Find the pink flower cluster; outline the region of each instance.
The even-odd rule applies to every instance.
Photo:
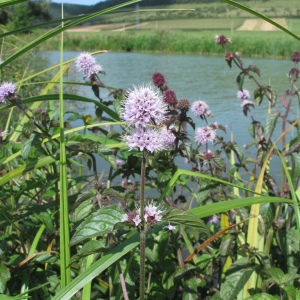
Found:
[[[13,83],[9,82],[5,82],[0,85],[0,103],[6,104],[6,98],[16,93],[16,87]]]
[[[196,130],[195,139],[197,143],[203,145],[209,143],[207,142],[212,142],[215,140],[216,136],[216,134],[217,124],[213,124],[206,127],[203,127],[199,128]]]
[[[156,223],[162,221],[163,212],[159,207],[154,204],[152,199],[152,201],[145,206],[144,213],[144,221],[145,221],[147,225],[152,226]],[[133,224],[138,227],[138,226],[142,225],[142,221],[139,208],[135,209],[137,210],[132,211],[127,214],[123,215],[122,223],[123,222],[128,222]]]
[[[146,150],[152,153],[155,151],[160,151],[171,147],[171,143],[175,141],[175,137],[172,132],[165,132],[165,130],[157,127],[164,123],[166,119],[167,105],[159,94],[159,91],[151,85],[147,85],[145,86],[135,87],[134,90],[130,91],[120,110],[120,116],[128,125],[134,127],[123,138],[123,139],[130,149],[137,148],[141,151]]]
[[[209,107],[206,102],[200,100],[193,103],[191,109],[194,115],[198,117],[203,117],[201,116],[207,115],[207,116],[211,114],[211,113],[208,109]]]
[[[97,64],[95,59],[91,54],[84,52],[79,55],[76,60],[76,63],[75,63],[78,70],[78,71],[83,72],[85,80],[86,78],[90,79],[97,74],[102,71],[103,71],[103,69],[101,65]]]

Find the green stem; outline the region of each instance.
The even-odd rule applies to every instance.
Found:
[[[70,266],[69,229],[69,218],[68,205],[67,182],[66,157],[66,148],[64,130],[64,113],[63,80],[63,32],[61,36],[60,65],[61,65],[60,84],[59,107],[60,119],[59,117],[60,125],[60,186],[60,250],[60,257],[61,285],[62,289],[70,283]],[[64,25],[62,22],[62,28]],[[63,8],[62,13],[63,15]]]
[[[145,288],[145,255],[146,235],[146,231],[147,229],[145,223],[144,217],[145,197],[144,195],[145,191],[145,183],[146,165],[145,152],[143,151],[142,159],[141,172],[141,179],[140,200],[140,217],[142,221],[142,226],[140,234],[140,300],[144,300]]]

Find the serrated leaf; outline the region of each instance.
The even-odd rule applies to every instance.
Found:
[[[252,273],[256,271],[259,267],[259,265],[249,263],[249,259],[245,257],[238,260],[233,263],[226,274],[225,281],[222,285],[220,291],[220,296],[224,299],[235,299],[238,294],[242,289],[250,277]]]
[[[126,205],[125,201],[125,197],[121,194],[115,190],[111,188],[107,188],[109,189],[104,189],[104,190],[101,194],[104,196],[106,196],[119,201],[124,205],[126,206],[125,203]]]
[[[192,228],[200,230],[209,235],[209,231],[207,227],[203,221],[187,211],[181,210],[182,209],[173,208],[165,215],[163,219],[168,221],[172,224],[178,224],[186,226]]]
[[[26,160],[29,156],[31,154],[32,148],[35,144],[34,139],[35,141],[35,135],[33,134],[31,134],[29,138],[30,139],[25,140],[22,144],[22,148],[21,151],[22,157]]]
[[[286,259],[289,273],[294,273],[298,272],[299,264],[299,256],[295,255],[295,254],[300,252],[300,238],[298,232],[296,228],[290,228],[286,233],[286,245],[287,257]]]
[[[275,217],[275,207],[273,203],[265,203],[260,206],[260,214],[263,220],[263,227],[262,229],[262,225],[259,221],[259,233],[262,235],[266,233],[272,225],[273,222]]]
[[[107,206],[109,207],[104,207],[98,211],[94,213],[85,219],[78,227],[70,242],[70,246],[72,246],[87,239],[94,237],[101,236],[113,230],[115,223],[121,222],[124,212],[116,206]]]
[[[260,69],[257,67],[253,65],[250,65],[248,68],[248,70],[255,73],[259,76],[260,76]]]
[[[244,73],[240,73],[237,77],[236,81],[238,85],[238,89],[241,91],[243,91],[243,87],[244,79],[245,76]]]
[[[41,212],[35,216],[45,225],[47,231],[51,234],[53,233],[54,229],[53,223],[52,222],[51,215],[47,212]]]
[[[262,89],[263,88],[259,88],[255,90],[254,93],[254,98],[258,106],[259,105],[261,104],[263,99],[264,93]]]
[[[88,255],[97,253],[104,250],[105,249],[104,245],[101,241],[95,240],[90,240],[82,246],[82,247],[78,252],[77,254],[71,257],[70,263],[73,263],[84,257],[88,256]]]
[[[94,188],[93,190],[85,191],[80,194],[79,195],[73,207],[71,212],[75,210],[75,208],[76,208],[82,203],[87,200],[89,200],[93,199],[96,195],[96,191]]]
[[[226,170],[226,165],[223,158],[219,157],[215,157],[214,159],[213,157],[213,160],[218,167],[219,168],[223,171],[225,172]]]
[[[269,87],[267,88],[267,92],[269,92],[269,100],[271,103],[271,107],[274,107],[276,103],[277,97],[277,93]]]
[[[243,150],[238,144],[234,143],[233,142],[232,149],[237,156],[240,163],[242,163],[244,159],[244,155]]]
[[[286,293],[288,297],[288,300],[296,300],[297,295],[297,291],[295,287],[291,285],[287,286],[286,286],[283,288]]]
[[[273,281],[277,283],[278,284],[280,284],[282,280],[283,275],[284,277],[284,273],[281,269],[277,268],[268,268],[270,269],[266,269],[265,272],[267,274],[272,277],[268,279],[269,282],[273,282]]]
[[[183,287],[183,294],[182,299],[185,300],[194,300],[198,299],[197,294],[197,283],[195,279],[196,278],[191,277],[186,280],[184,280]]]
[[[266,119],[265,126],[265,132],[266,138],[268,141],[271,137],[274,131],[277,121],[279,114],[277,113],[272,113],[274,114],[269,114]]]
[[[219,248],[220,250],[220,256],[225,257],[229,255],[231,251],[231,246],[235,238],[233,235],[228,234],[224,236],[222,240]]]
[[[252,122],[248,127],[248,131],[251,137],[254,138],[255,138],[255,126]]]

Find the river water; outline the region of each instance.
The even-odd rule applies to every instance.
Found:
[[[244,116],[241,106],[241,102],[236,96],[238,90],[236,80],[239,70],[234,64],[232,68],[229,68],[223,57],[206,56],[182,54],[125,53],[108,52],[96,56],[97,62],[103,66],[106,74],[100,76],[102,81],[109,86],[125,89],[131,89],[135,85],[150,83],[153,72],[161,72],[165,76],[169,88],[175,91],[178,99],[185,98],[189,99],[191,103],[198,100],[206,101],[214,117],[208,121],[212,123],[216,122],[227,127],[227,134],[223,134],[226,140],[230,140],[230,129],[233,133],[234,139],[241,146],[250,143],[252,139],[248,132],[248,126],[251,122],[251,118]],[[278,103],[280,107],[280,97],[290,86],[287,74],[293,66],[292,61],[286,60],[244,58],[244,66],[255,65],[260,69],[261,75],[259,82],[263,85],[271,85],[278,95]],[[263,124],[267,115],[268,103],[266,98],[260,106],[255,105],[255,109],[251,109],[254,118]],[[252,98],[256,86],[251,80],[245,79],[244,89],[248,89]],[[50,62],[54,64],[59,62],[59,52],[47,52]],[[77,92],[88,97],[95,99],[90,87],[84,87]],[[68,60],[78,56],[80,52],[64,52],[64,60]],[[113,100],[108,97],[108,91],[101,89],[101,99],[106,100]],[[82,75],[74,72],[69,79],[82,81]],[[94,105],[86,107],[82,113],[90,113],[94,116]],[[202,120],[193,118],[197,126],[205,126]],[[245,151],[249,154],[255,148],[251,148]],[[278,130],[276,138],[280,135]],[[74,63],[71,70],[75,68]]]

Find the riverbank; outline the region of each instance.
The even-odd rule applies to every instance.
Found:
[[[66,32],[64,35],[64,49],[75,51],[94,51],[99,50],[135,52],[183,53],[193,53],[211,55],[220,55],[224,54],[224,50],[214,42],[216,34],[223,34],[228,37],[232,38],[233,44],[229,45],[230,51],[234,52],[238,51],[245,57],[284,58],[289,58],[293,52],[299,48],[299,42],[295,39],[282,32],[275,31],[265,32],[241,31],[232,33],[229,31],[187,31],[165,30],[155,31],[151,30],[128,30],[124,31],[110,31],[88,32]],[[56,50],[60,48],[60,37],[56,37],[43,44],[43,50]]]

